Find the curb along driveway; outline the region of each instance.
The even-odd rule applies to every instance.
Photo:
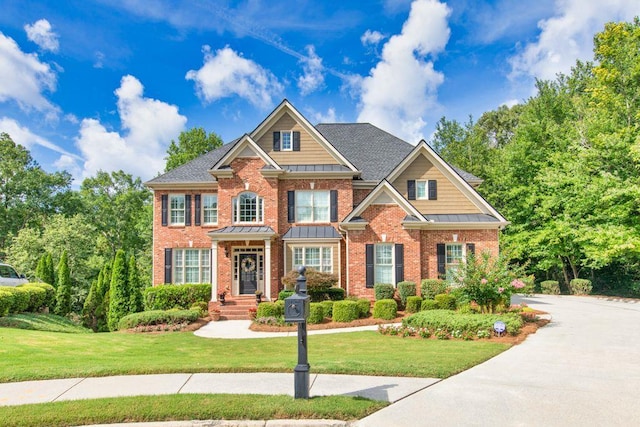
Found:
[[[640,390],[640,301],[589,297],[535,295],[518,299],[534,308],[549,312],[553,321],[521,344],[481,364],[408,397],[358,422],[358,427],[428,426],[640,426],[640,405],[638,401]]]

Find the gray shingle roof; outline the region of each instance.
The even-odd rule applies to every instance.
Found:
[[[331,226],[296,226],[289,229],[282,238],[283,240],[290,239],[339,239],[342,237],[335,228]]]
[[[364,180],[379,181],[386,177],[393,169],[399,163],[409,154],[414,147],[408,143],[368,123],[337,123],[335,124],[318,124],[316,128],[336,149],[362,172],[361,178]]]

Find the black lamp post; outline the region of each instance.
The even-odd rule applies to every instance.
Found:
[[[285,299],[285,322],[298,323],[298,363],[294,369],[294,397],[308,399],[309,397],[309,367],[307,353],[307,326],[306,321],[309,314],[309,302],[310,298],[307,294],[306,277],[304,276],[306,268],[302,265],[298,270],[300,274],[298,278],[295,290],[295,294]]]

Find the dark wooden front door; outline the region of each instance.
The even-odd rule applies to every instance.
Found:
[[[258,257],[257,254],[239,254],[239,294],[254,294],[257,289]]]

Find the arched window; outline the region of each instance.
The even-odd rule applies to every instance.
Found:
[[[234,223],[263,223],[263,206],[264,200],[255,193],[246,192],[241,194],[232,200],[233,206],[233,219]]]

